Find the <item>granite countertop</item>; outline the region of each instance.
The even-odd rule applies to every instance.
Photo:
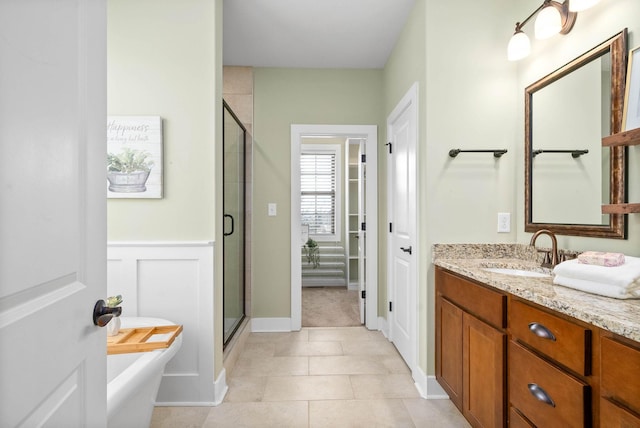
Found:
[[[438,266],[556,311],[586,322],[624,337],[640,342],[640,300],[623,300],[604,297],[553,284],[551,271],[540,267],[537,252],[530,246],[519,244],[436,244],[433,248],[433,263]],[[550,277],[524,277],[488,272],[482,268],[500,267],[538,271],[542,273],[549,273]]]

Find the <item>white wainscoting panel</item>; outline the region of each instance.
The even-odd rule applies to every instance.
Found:
[[[108,278],[107,285],[108,295],[123,295],[123,316],[134,316],[164,318],[174,323],[183,325],[183,341],[181,349],[167,365],[157,398],[158,403],[174,405],[211,405],[222,400],[215,393],[214,377],[213,344],[214,247],[212,242],[109,242],[108,247]]]

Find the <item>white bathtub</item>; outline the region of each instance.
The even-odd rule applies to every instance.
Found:
[[[107,415],[108,427],[115,428],[134,428],[149,427],[152,413],[165,365],[177,353],[182,343],[182,334],[180,334],[169,348],[147,352],[107,355]],[[130,317],[121,317],[121,328],[129,328],[168,325],[175,324],[167,320],[156,318]]]

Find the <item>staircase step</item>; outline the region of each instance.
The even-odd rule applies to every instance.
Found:
[[[346,273],[342,270],[334,269],[308,269],[310,270],[304,269],[306,270],[302,270],[302,275],[305,276],[339,276],[344,277]]]
[[[307,263],[305,259],[302,264],[302,268],[303,270],[307,269],[311,269],[312,270],[329,268],[336,269],[344,269],[345,265],[347,264],[343,261],[333,261],[329,262],[323,261],[320,262],[319,266],[314,268],[314,265],[311,263]]]

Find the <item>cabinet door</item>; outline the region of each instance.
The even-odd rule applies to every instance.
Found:
[[[640,349],[630,347],[618,341],[603,336],[601,343],[601,395],[611,398],[621,403],[635,412],[640,413]]]
[[[505,378],[506,334],[464,312],[463,317],[463,413],[473,426],[486,427],[497,427],[506,426]]]
[[[607,399],[601,397],[600,402],[600,427],[608,427],[635,428],[640,427],[640,418],[633,414],[628,410],[611,402]]]
[[[452,402],[462,412],[462,357],[463,353],[462,348],[462,310],[442,297],[438,297],[436,303],[436,311],[437,315],[436,326],[436,378],[441,385],[449,395]]]

